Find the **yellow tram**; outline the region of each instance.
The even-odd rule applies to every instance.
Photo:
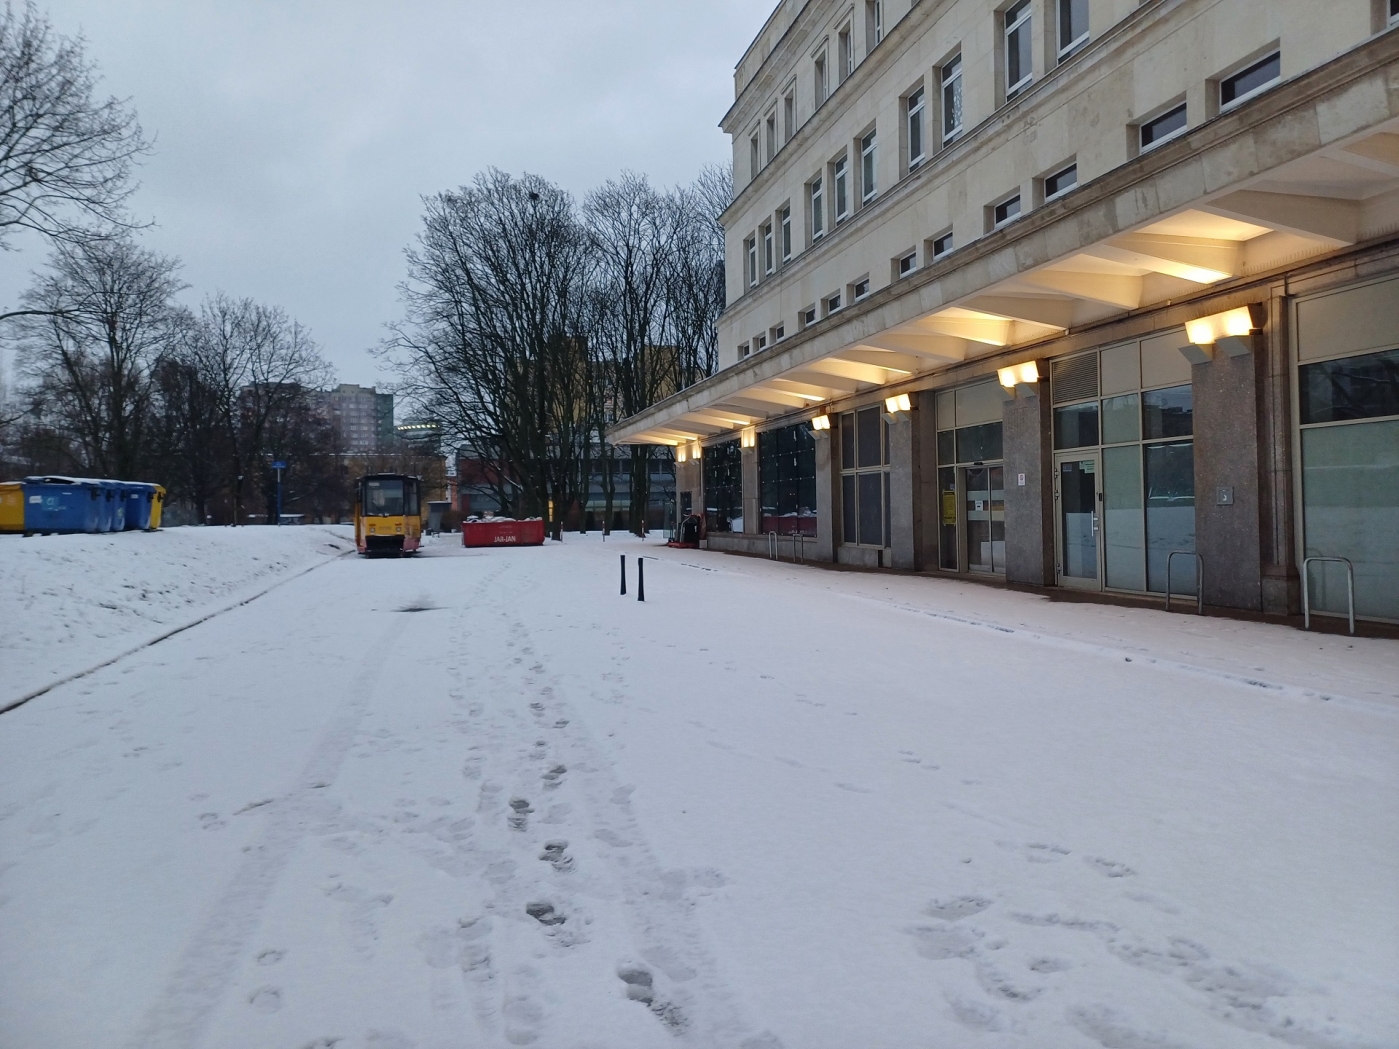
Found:
[[[415,476],[399,474],[370,474],[359,479],[356,489],[355,514],[355,538],[358,551],[362,554],[390,554],[402,556],[416,552],[420,545],[423,526],[421,514],[421,479]]]

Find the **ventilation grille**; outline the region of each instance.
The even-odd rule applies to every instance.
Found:
[[[1091,353],[1052,362],[1052,397],[1055,404],[1098,398],[1099,393],[1097,353]]]

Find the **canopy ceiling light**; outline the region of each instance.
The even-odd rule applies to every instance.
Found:
[[[1228,356],[1237,357],[1247,356],[1251,351],[1250,333],[1259,326],[1254,320],[1250,307],[1244,306],[1185,323],[1188,345],[1180,347],[1180,351],[1192,364],[1203,363],[1212,359],[1216,350],[1223,350]]]
[[[1040,376],[1036,360],[998,369],[997,375],[1001,387],[1008,391],[1014,391],[1016,395],[1023,397],[1035,396]]]
[[[750,426],[743,429],[740,433],[740,448],[752,448],[756,446],[757,433],[755,427]]]
[[[830,431],[830,419],[828,415],[823,414],[814,417],[811,421],[813,431]]]
[[[889,397],[885,399],[885,407],[888,413],[892,415],[901,412],[907,412],[911,410],[911,399],[909,394],[905,393]]]

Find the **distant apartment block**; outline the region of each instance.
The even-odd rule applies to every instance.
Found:
[[[378,393],[375,388],[349,384],[341,384],[324,395],[325,407],[329,417],[337,428],[345,452],[352,454],[372,454],[388,450],[397,436],[394,427],[394,395],[390,393]]]

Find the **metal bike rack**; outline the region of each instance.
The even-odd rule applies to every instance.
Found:
[[[768,540],[769,557],[774,560],[778,560],[778,551],[777,547],[778,541],[778,535],[776,531],[771,531],[767,534]]]
[[[1197,615],[1203,615],[1203,559],[1199,553],[1192,551],[1173,551],[1168,554],[1167,574],[1165,600],[1165,611],[1170,612],[1171,595],[1172,561],[1175,556],[1190,556],[1195,558],[1197,563],[1197,586],[1196,590],[1197,602]]]
[[[1304,629],[1310,630],[1309,570],[1312,563],[1317,562],[1343,563],[1346,567],[1347,577],[1349,635],[1356,636],[1354,590],[1354,571],[1352,562],[1347,558],[1336,556],[1312,556],[1304,558],[1302,568],[1302,602],[1304,618]]]
[[[793,558],[795,563],[804,563],[804,554],[805,536],[795,531],[792,533],[793,549]]]

